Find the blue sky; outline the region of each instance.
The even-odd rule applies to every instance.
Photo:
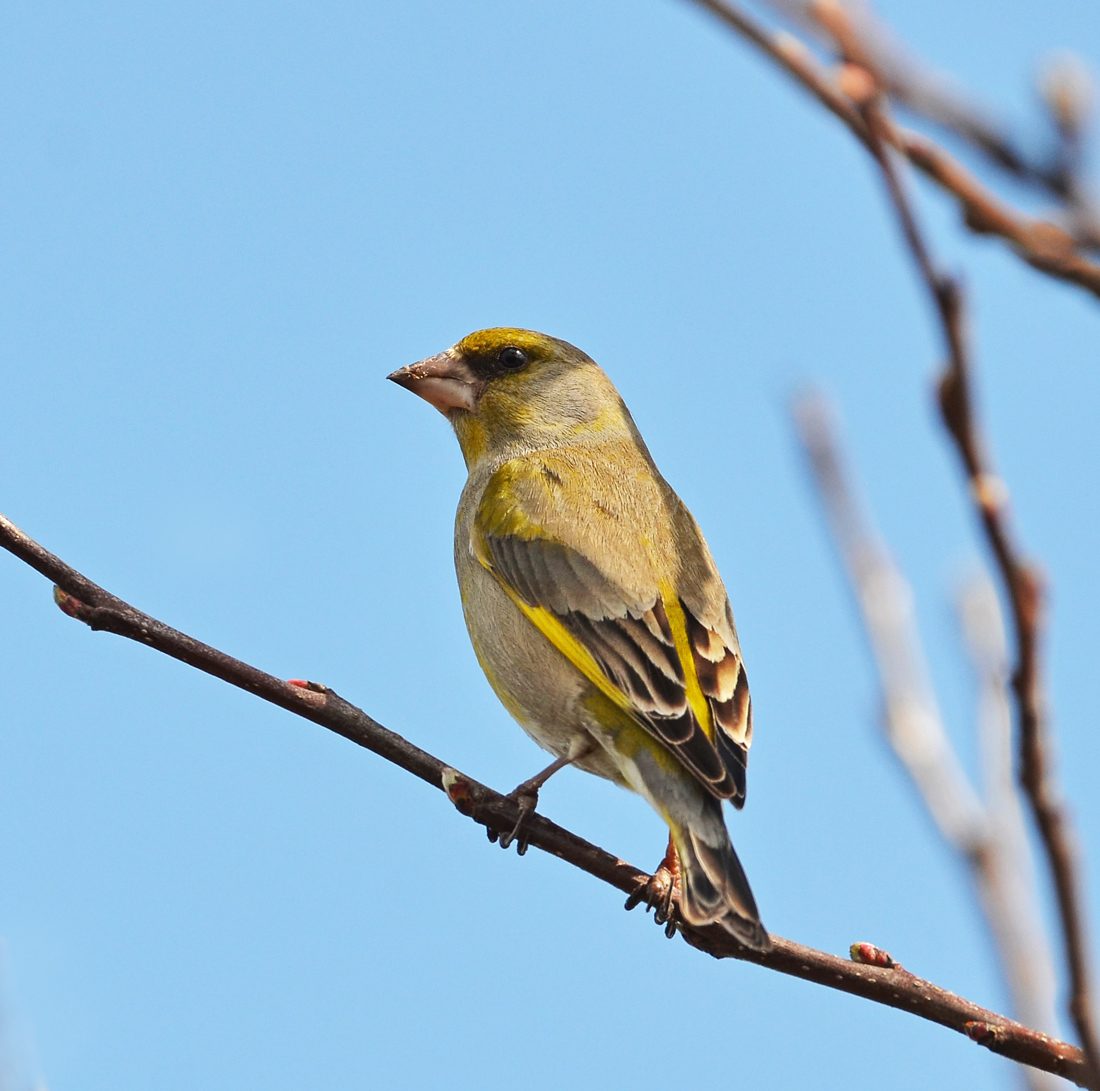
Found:
[[[974,696],[949,603],[958,579],[982,554],[930,398],[940,343],[869,164],[848,135],[756,55],[680,2],[198,3],[10,3],[0,37],[0,320],[5,335],[0,430],[0,510],[53,551],[138,607],[273,673],[324,681],[392,728],[477,778],[507,791],[545,761],[494,699],[466,642],[451,563],[452,518],[464,471],[445,421],[383,376],[486,325],[533,327],[580,344],[612,374],[662,469],[701,522],[730,591],[753,685],[756,725],[748,805],[730,827],[770,930],[839,953],[855,940],[879,943],[915,972],[995,1009],[1007,1004],[961,869],[940,843],[878,736],[875,679],[793,441],[786,402],[809,379],[833,393],[876,516],[912,583],[942,702],[960,754],[974,766]],[[12,1064],[53,1089],[210,1088],[634,1087],[657,1074],[670,1086],[874,1088],[1003,1087],[1009,1066],[957,1035],[906,1016],[746,965],[712,962],[622,909],[620,896],[548,856],[503,854],[427,787],[347,742],[127,641],[90,632],[57,612],[41,577],[0,556],[0,966]],[[921,206],[939,254],[970,286],[983,407],[1025,540],[1052,580],[1050,683],[1062,779],[1088,851],[1090,906],[1100,906],[1094,654],[1100,638],[1097,303],[1026,268],[995,242],[963,236],[949,204],[921,189]],[[883,5],[904,39],[1002,108],[1030,141],[1041,133],[1030,86],[1042,56],[1069,45],[1100,66],[1100,26],[1089,3],[979,3]],[[569,770],[543,791],[544,813],[638,865],[654,866],[664,847],[660,822],[639,799]]]

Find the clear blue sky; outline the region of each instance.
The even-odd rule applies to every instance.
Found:
[[[864,647],[791,438],[785,399],[810,377],[834,392],[878,518],[912,581],[943,703],[963,758],[973,765],[973,697],[949,606],[954,584],[980,552],[930,401],[939,342],[868,163],[844,131],[760,59],[688,5],[674,0],[432,3],[11,2],[0,35],[1,510],[49,548],[139,607],[271,672],[322,681],[450,763],[506,791],[545,760],[496,703],[467,644],[451,567],[451,530],[463,465],[443,419],[383,377],[484,325],[519,325],[562,336],[593,354],[618,383],[661,467],[702,523],[731,593],[753,686],[757,728],[747,808],[730,825],[770,930],[839,953],[859,939],[885,946],[910,969],[996,1009],[1006,1004],[962,871],[940,844],[876,733],[877,696]],[[663,936],[614,892],[546,855],[503,855],[437,793],[352,744],[127,641],[91,632],[57,612],[42,578],[0,555],[0,927],[6,1049],[26,1082],[41,1077],[53,1091],[291,1088],[673,1087],[990,1088],[1006,1086],[1007,1063],[934,1025],[746,965],[714,962]],[[922,194],[937,248],[971,285],[984,407],[1026,540],[1053,580],[1051,679],[1063,779],[1089,850],[1090,905],[1100,908],[1100,746],[1095,729],[1100,533],[1097,491],[1100,307],[1026,269],[995,242],[962,237],[950,206]],[[1043,54],[1069,44],[1100,65],[1100,22],[1087,2],[977,4],[891,2],[884,11],[909,41],[1037,135],[1030,79]],[[543,792],[544,813],[639,865],[654,866],[664,846],[660,822],[639,799],[571,770]]]

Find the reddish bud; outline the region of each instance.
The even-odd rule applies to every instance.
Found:
[[[898,965],[889,953],[869,943],[853,943],[850,948],[850,954],[851,960],[858,963],[886,968],[897,968]]]
[[[319,709],[325,706],[329,691],[327,687],[319,683],[301,679],[289,679],[288,684],[294,687],[298,696],[309,705]]]
[[[996,1040],[999,1028],[982,1021],[968,1021],[963,1028],[966,1035],[972,1040],[980,1044],[988,1046]]]
[[[67,615],[78,620],[84,620],[89,608],[83,601],[55,586],[53,590],[54,603]]]
[[[476,804],[470,782],[461,774],[452,768],[446,766],[441,773],[441,784],[449,799],[462,814],[469,816],[473,814]]]

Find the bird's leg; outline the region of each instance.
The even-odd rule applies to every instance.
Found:
[[[677,923],[677,907],[681,893],[681,875],[680,863],[671,834],[663,861],[648,880],[641,882],[624,904],[627,911],[644,902],[648,910],[653,908],[655,922],[665,926],[666,935],[670,938],[675,934]]]
[[[550,777],[560,770],[589,754],[595,748],[595,742],[585,741],[573,747],[568,754],[557,759],[539,773],[522,783],[509,793],[507,798],[514,800],[519,804],[519,815],[513,829],[510,834],[499,835],[499,842],[502,848],[507,849],[518,838],[517,852],[521,855],[525,854],[527,847],[527,841],[519,836],[521,828],[527,818],[536,808],[540,789]],[[490,828],[486,830],[490,841],[497,841],[498,833]]]

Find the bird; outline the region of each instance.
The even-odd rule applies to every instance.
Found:
[[[725,824],[723,801],[743,807],[753,719],[748,684],[728,595],[702,533],[685,505],[662,477],[621,396],[603,370],[584,352],[564,340],[522,328],[489,328],[472,333],[444,351],[391,373],[387,378],[423,398],[449,419],[469,472],[456,513],[454,559],[464,617],[473,649],[490,685],[513,718],[555,761],[511,793],[521,806],[516,830],[500,839],[506,849],[537,804],[539,788],[558,770],[570,764],[640,794],[668,824],[670,842],[660,869],[628,899],[627,909],[644,900],[671,937],[680,921],[697,928],[718,923],[743,946],[762,952],[771,944]]]

